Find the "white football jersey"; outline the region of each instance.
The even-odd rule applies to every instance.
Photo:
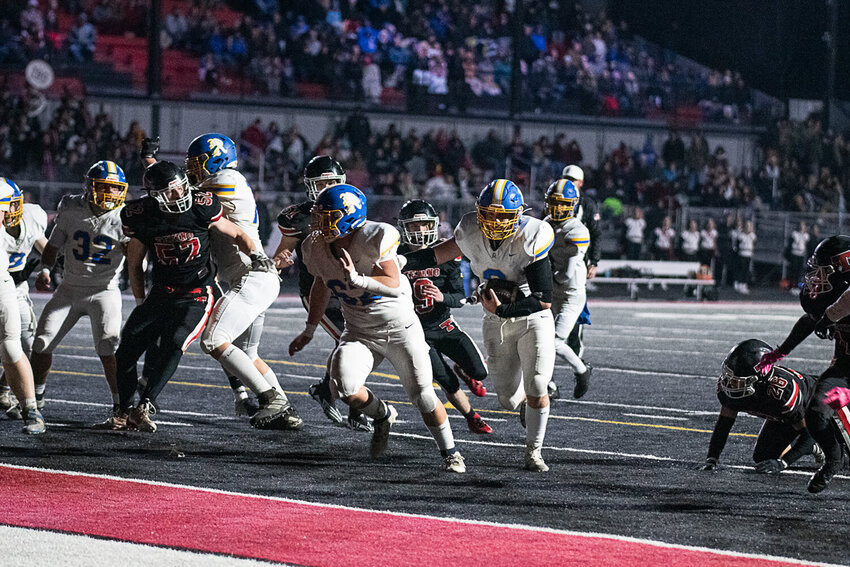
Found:
[[[573,218],[557,223],[546,220],[552,225],[555,233],[554,243],[549,253],[552,264],[554,281],[568,289],[583,289],[586,284],[587,269],[585,263],[585,256],[590,242],[589,231],[578,218]]]
[[[5,182],[5,178],[0,177],[0,204],[0,211],[8,212],[10,208],[10,204],[13,193],[12,187]],[[11,280],[8,275],[8,256],[5,254],[0,254],[0,274],[4,274],[3,279],[7,279]]]
[[[303,261],[309,272],[323,280],[335,296],[339,299],[347,330],[370,329],[385,326],[389,323],[401,323],[416,319],[412,301],[411,287],[406,277],[400,277],[401,293],[400,297],[386,297],[351,286],[346,282],[345,273],[331,249],[318,232],[313,232],[302,244]],[[385,223],[368,221],[355,232],[348,250],[354,262],[357,272],[369,276],[376,265],[387,260],[398,258],[397,251],[400,241],[399,231],[394,227]]]
[[[530,291],[524,271],[532,263],[546,257],[553,244],[554,232],[549,224],[533,217],[521,215],[517,232],[503,241],[496,251],[491,248],[489,240],[483,235],[478,224],[477,213],[472,212],[465,215],[455,229],[456,242],[465,257],[469,259],[472,272],[482,280],[493,279],[504,279],[518,284],[525,296],[529,295]]]
[[[48,221],[46,212],[37,204],[25,203],[22,208],[22,214],[19,237],[15,238],[8,233],[4,233],[4,243],[5,249],[8,254],[9,272],[15,272],[22,271],[25,266],[27,258],[37,240],[44,237]]]
[[[257,249],[262,250],[258,229],[258,214],[253,192],[247,181],[241,173],[233,169],[223,169],[204,180],[199,187],[214,192],[222,203],[224,217],[235,224],[253,240]],[[211,231],[210,238],[213,260],[217,266],[219,280],[235,285],[248,272],[251,264],[250,259],[240,251],[230,238],[215,231]]]
[[[93,212],[85,195],[69,195],[62,198],[59,204],[54,227],[49,238],[49,244],[57,248],[64,257],[64,281],[70,285],[103,288],[101,289],[116,287],[124,260],[122,245],[130,240],[123,232],[120,213],[123,206],[98,215]]]

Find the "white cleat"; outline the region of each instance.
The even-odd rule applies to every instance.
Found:
[[[463,457],[458,451],[443,458],[444,468],[445,472],[466,473],[466,465]]]
[[[527,447],[525,455],[525,470],[536,472],[548,472],[549,468],[543,459],[541,448],[535,448]]]

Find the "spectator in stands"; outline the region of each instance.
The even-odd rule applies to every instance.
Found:
[[[809,244],[811,237],[805,221],[800,221],[798,227],[790,233],[784,254],[785,258],[788,263],[788,273],[787,278],[789,282],[791,292],[795,294],[799,294],[807,258],[809,254]]]
[[[744,229],[737,234],[738,256],[738,269],[735,288],[737,292],[745,295],[750,293],[748,285],[751,278],[752,266],[752,262],[756,238],[753,221],[747,220],[744,224]]]
[[[737,219],[735,214],[729,213],[726,218],[726,222],[719,227],[717,241],[717,253],[715,265],[714,276],[716,282],[718,286],[723,286],[735,281],[735,275],[737,267],[736,261],[737,257]]]
[[[646,226],[646,222],[644,219],[643,209],[640,207],[635,207],[632,212],[632,215],[624,221],[625,225],[625,231],[624,235],[625,245],[625,255],[628,260],[640,260]]]
[[[717,247],[718,233],[714,219],[710,217],[705,222],[704,227],[700,232],[700,263],[704,265],[712,266],[715,258],[718,252]]]
[[[701,234],[699,230],[697,220],[691,219],[688,224],[688,228],[680,234],[681,252],[681,260],[691,262],[699,261],[699,255]]]
[[[654,237],[652,257],[653,260],[674,260],[675,258],[673,251],[674,249],[675,231],[672,226],[672,219],[668,216],[664,216],[660,225],[653,230]]]
[[[684,143],[676,130],[671,130],[662,147],[662,158],[666,166],[679,169],[684,165],[686,153]]]
[[[81,13],[78,18],[78,25],[73,28],[70,32],[68,38],[70,52],[78,63],[82,63],[93,59],[97,37],[97,32],[94,26],[88,20],[86,13]]]

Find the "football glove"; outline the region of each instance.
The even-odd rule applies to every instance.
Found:
[[[832,408],[836,410],[846,406],[850,405],[850,389],[839,387],[835,387],[828,391],[823,401]]]
[[[756,371],[762,375],[767,375],[773,366],[784,358],[787,355],[778,349],[776,349],[763,355],[759,361],[754,367]]]
[[[144,138],[141,143],[140,156],[142,159],[153,158],[155,159],[160,149],[160,137],[154,138]]]
[[[822,339],[833,339],[834,333],[834,323],[825,313],[815,325],[814,331],[817,336]]]
[[[788,464],[783,459],[767,459],[755,464],[755,472],[766,474],[774,474],[782,471],[788,468]]]
[[[277,269],[275,266],[274,261],[262,252],[255,251],[250,254],[251,266],[251,271],[264,272],[271,272],[277,274]]]

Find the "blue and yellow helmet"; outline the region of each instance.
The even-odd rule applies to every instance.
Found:
[[[236,168],[238,164],[236,146],[232,139],[225,135],[217,133],[207,133],[196,138],[190,143],[186,157],[186,169],[189,180],[193,185],[197,185],[210,176],[223,169]]]
[[[312,229],[321,233],[326,242],[331,242],[354,231],[365,223],[367,214],[366,196],[357,188],[348,184],[338,184],[322,190],[318,195],[312,210]]]
[[[575,217],[577,211],[580,195],[578,187],[571,180],[561,179],[552,183],[547,190],[545,198],[545,204],[546,212],[550,219],[556,222],[560,222]]]
[[[23,199],[22,192],[15,182],[10,179],[4,177],[0,177],[0,203],[9,204],[9,209],[5,212],[3,222],[4,226],[9,227],[17,226],[21,223]]]
[[[491,240],[503,240],[513,235],[518,229],[520,216],[525,208],[523,197],[521,191],[512,181],[505,179],[498,179],[489,183],[480,194],[476,203],[478,222],[481,230],[485,237]]]
[[[101,160],[90,167],[86,175],[85,185],[89,202],[95,210],[104,211],[114,210],[123,205],[125,199],[128,186],[124,172],[114,161]]]

